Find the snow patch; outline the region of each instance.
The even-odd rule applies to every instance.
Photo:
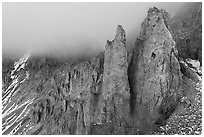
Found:
[[[28,59],[30,56],[30,54],[28,53],[26,54],[18,61],[14,63],[14,69],[11,73],[11,78],[14,79],[16,78],[15,72],[17,72],[21,69],[23,68],[24,69],[26,65],[26,63]]]

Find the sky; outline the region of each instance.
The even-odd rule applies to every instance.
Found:
[[[164,8],[172,17],[185,3],[138,3],[139,2],[131,3],[124,3],[120,2],[116,3],[64,3],[41,3],[43,2],[35,3],[30,2],[26,3],[21,2],[15,3],[3,3],[2,5],[2,55],[7,54],[12,56],[17,55],[24,54],[29,51],[36,53],[54,52],[58,54],[65,54],[69,55],[76,53],[94,51],[103,50],[107,40],[113,40],[115,35],[117,25],[122,25],[125,30],[128,41],[128,43],[135,43],[131,38],[137,37],[142,22],[147,15],[148,8],[153,7]]]

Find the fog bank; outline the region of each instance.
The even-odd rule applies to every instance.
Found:
[[[136,37],[142,22],[147,15],[148,8],[153,7],[163,8],[173,17],[185,3],[137,3],[139,2],[131,3],[124,3],[120,2],[116,3],[29,3],[21,3],[3,3],[2,6],[2,37],[2,54],[14,56],[17,55],[21,55],[28,51],[31,51],[37,53],[54,52],[57,54],[63,54],[70,55],[83,52],[92,52],[102,50],[107,40],[112,40],[115,35],[115,31],[118,24],[122,25],[126,32],[130,44],[135,42],[130,39]]]

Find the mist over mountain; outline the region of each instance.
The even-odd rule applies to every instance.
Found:
[[[202,3],[19,3],[3,3],[3,28],[2,93],[2,135],[9,135],[130,135],[185,135],[202,135]]]
[[[141,24],[147,14],[146,13],[149,7],[155,6],[159,8],[164,8],[173,17],[184,3],[8,3],[4,2],[2,7],[3,11],[2,19],[3,19],[2,29],[3,33],[2,44],[3,55],[8,54],[8,56],[16,56],[20,57],[26,52],[30,51],[34,54],[42,54],[52,52],[65,55],[76,54],[82,52],[94,52],[103,50],[105,41],[114,37],[114,27],[120,24],[123,26],[127,33],[127,41],[128,45],[134,45],[136,36],[139,34]]]

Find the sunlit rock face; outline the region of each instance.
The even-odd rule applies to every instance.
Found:
[[[136,116],[136,122],[139,127],[145,132],[152,129],[151,125],[162,125],[164,120],[168,118],[175,109],[177,105],[178,100],[181,94],[179,90],[181,85],[181,76],[179,63],[176,57],[177,52],[175,48],[175,43],[170,32],[166,22],[167,13],[163,10],[160,10],[156,8],[150,8],[148,12],[148,16],[142,24],[142,29],[140,35],[140,37],[137,41],[129,68],[129,77],[131,92],[132,96],[136,96],[131,98],[132,115]]]

